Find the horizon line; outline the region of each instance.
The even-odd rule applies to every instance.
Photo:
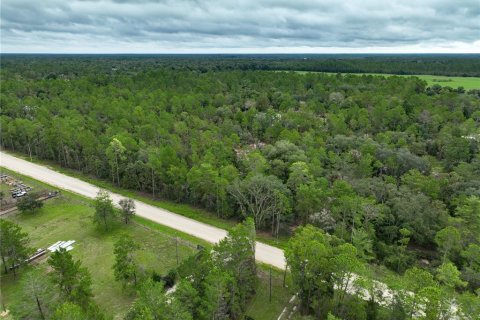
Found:
[[[36,55],[80,55],[78,54],[87,55],[338,55],[411,55],[429,55],[433,54],[440,55],[480,55],[480,52],[473,53],[471,52],[449,53],[445,52],[337,52],[325,53],[320,52],[316,53],[308,52],[303,53],[301,52],[294,52],[290,53],[286,52],[273,52],[269,53],[263,52],[213,52],[209,53],[201,52],[157,52],[155,53],[149,52],[79,52],[0,52],[0,54]]]

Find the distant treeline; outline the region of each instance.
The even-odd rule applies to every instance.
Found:
[[[3,54],[1,61],[2,70],[9,69],[14,63],[16,71],[36,79],[43,77],[55,77],[59,75],[49,72],[53,69],[63,75],[72,73],[78,75],[101,71],[105,73],[124,71],[136,72],[154,68],[166,68],[186,70],[195,70],[200,72],[234,70],[281,70],[327,72],[338,73],[379,73],[405,75],[425,74],[434,75],[476,77],[480,76],[480,55],[475,54],[443,55],[343,55],[211,55],[25,55]],[[96,62],[102,62],[103,70],[99,70]],[[32,74],[32,68],[41,72]]]

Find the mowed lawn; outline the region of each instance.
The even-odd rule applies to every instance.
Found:
[[[83,266],[88,268],[92,276],[93,288],[96,302],[108,313],[120,318],[128,309],[134,298],[135,291],[131,289],[124,290],[119,282],[115,281],[112,268],[114,261],[113,247],[118,238],[127,233],[142,245],[142,249],[139,253],[139,260],[146,270],[154,270],[160,274],[164,274],[176,266],[176,248],[175,239],[136,223],[126,226],[118,222],[109,233],[98,229],[92,222],[93,209],[88,202],[83,202],[67,197],[63,197],[49,200],[41,211],[34,215],[26,214],[18,214],[7,218],[17,223],[30,235],[32,248],[45,248],[60,240],[75,240],[74,248],[71,252],[75,259],[81,259]],[[13,282],[13,277],[2,275],[1,281],[2,301],[7,306],[15,300],[19,293],[18,280]],[[178,242],[179,261],[196,252],[194,246],[187,245],[182,241]],[[25,275],[27,269],[20,269],[20,276]],[[46,262],[46,258],[37,266],[42,268]]]
[[[92,276],[94,299],[105,312],[112,315],[117,319],[121,319],[128,309],[135,297],[135,289],[131,288],[123,289],[121,283],[115,281],[112,268],[114,261],[113,247],[118,238],[125,234],[131,235],[143,247],[139,254],[139,259],[145,270],[154,270],[158,273],[164,275],[177,265],[176,248],[177,243],[179,262],[196,252],[196,245],[209,246],[203,241],[141,218],[136,217],[133,223],[126,225],[117,221],[108,232],[94,225],[92,217],[94,213],[93,201],[74,194],[62,191],[62,196],[44,202],[44,207],[35,214],[9,214],[6,218],[20,225],[29,234],[32,248],[45,248],[60,240],[75,240],[74,248],[71,252],[74,258],[82,260],[82,265],[88,268]],[[257,320],[276,319],[291,296],[290,290],[283,287],[283,273],[274,270],[272,274],[272,302],[269,301],[269,286],[268,267],[259,266],[259,281],[257,293],[249,305],[247,314]],[[14,280],[12,274],[6,275],[2,272],[0,282],[1,286],[0,303],[8,308],[11,304],[18,303],[22,298],[20,294],[20,279],[34,268],[47,271],[46,258],[40,260],[38,264],[20,268],[18,280]],[[53,188],[32,179],[3,170],[6,173],[18,177],[37,191]]]

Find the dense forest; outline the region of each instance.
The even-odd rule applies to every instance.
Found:
[[[223,218],[241,220],[252,216],[257,228],[275,235],[292,235],[298,226],[313,225],[324,232],[302,227],[291,243],[326,242],[325,234],[331,235],[330,251],[342,241],[346,253],[352,246],[363,261],[384,265],[399,274],[415,265],[431,271],[448,262],[458,272],[462,281],[461,291],[475,292],[480,289],[480,98],[479,91],[465,92],[461,89],[430,87],[418,78],[289,73],[267,71],[271,69],[297,69],[298,60],[286,61],[283,67],[275,67],[281,60],[254,60],[249,68],[242,59],[224,60],[201,59],[189,67],[188,60],[152,58],[66,57],[56,60],[52,57],[6,56],[2,61],[1,100],[2,147],[31,157],[52,160],[59,164],[112,182],[120,187],[150,193],[154,196],[203,207]],[[365,58],[360,62],[324,60],[306,62],[303,69],[330,71],[480,75],[479,59],[445,58],[445,65],[438,64],[435,57],[424,57],[425,63],[417,67],[408,62],[390,63],[388,59],[377,63]],[[293,267],[299,252],[292,249],[286,254]],[[311,313],[309,296],[304,310]]]
[[[4,54],[1,63],[4,73],[13,70],[29,78],[42,79],[46,77],[53,78],[60,76],[108,74],[128,71],[133,72],[149,70],[153,68],[162,68],[180,70],[193,70],[201,72],[235,70],[251,71],[258,70],[306,71],[339,73],[375,73],[405,75],[433,75],[475,77],[480,77],[480,54],[452,54],[448,55],[426,54],[395,55],[391,54],[364,55],[358,54],[339,54],[335,55],[325,54],[250,54],[195,55],[189,54],[165,55],[60,55]]]

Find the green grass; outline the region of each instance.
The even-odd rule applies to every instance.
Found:
[[[419,78],[427,82],[428,86],[432,86],[436,84],[443,86],[448,86],[455,89],[459,87],[464,87],[465,90],[476,89],[480,89],[480,77],[452,77],[448,76],[426,75],[398,75],[396,76],[408,77],[414,76]],[[363,75],[384,76],[388,77],[396,75],[390,74],[368,73],[344,73],[348,74],[361,76]],[[314,71],[295,71],[295,73],[301,74],[314,73]],[[327,74],[335,74],[337,73],[332,73],[324,72]]]
[[[10,196],[10,191],[11,187],[3,183],[1,184],[0,185],[0,191],[3,192],[6,197]]]
[[[40,160],[34,157],[32,162],[46,166],[51,169],[56,171],[76,178],[107,190],[123,195],[123,196],[138,200],[146,203],[201,222],[223,229],[228,230],[237,224],[238,220],[222,218],[209,211],[186,204],[177,203],[163,199],[154,198],[149,194],[138,192],[121,188],[108,181],[99,179],[85,174],[78,171],[62,167],[57,164],[50,161]],[[284,236],[277,239],[266,232],[257,232],[257,240],[265,243],[274,246],[284,249],[288,241],[288,237]],[[8,152],[20,158],[30,161],[30,158],[20,153]]]
[[[47,201],[42,209],[36,215],[24,214],[13,215],[7,218],[17,223],[30,235],[32,248],[45,248],[59,240],[76,240],[72,254],[75,259],[80,259],[83,265],[88,268],[92,276],[93,284],[92,288],[95,296],[95,301],[105,310],[118,318],[126,312],[134,297],[134,290],[123,290],[121,284],[114,280],[112,268],[114,261],[113,248],[114,242],[126,232],[142,245],[142,249],[139,253],[139,261],[149,270],[154,270],[160,274],[164,274],[176,266],[176,258],[175,239],[168,235],[151,228],[147,228],[140,224],[136,223],[126,226],[119,222],[108,232],[98,229],[92,222],[93,209],[87,201],[82,202],[66,196],[61,197]],[[12,276],[1,276],[2,302],[7,305],[12,302],[12,291],[18,292],[18,281],[13,281]],[[180,260],[185,259],[196,251],[194,246],[189,246],[183,240],[178,244]],[[22,277],[26,272],[21,272]]]
[[[283,286],[283,272],[278,270],[272,269],[272,288],[271,303],[270,300],[270,290],[269,271],[269,267],[261,265],[258,269],[259,278],[260,278],[255,296],[252,300],[247,310],[247,315],[254,319],[277,319],[283,309],[288,303],[292,295],[290,288],[289,290],[290,279],[287,277],[286,287]]]
[[[32,248],[45,248],[59,240],[77,240],[71,252],[75,259],[81,259],[83,266],[88,268],[92,276],[95,300],[104,311],[118,319],[122,318],[135,297],[135,290],[131,288],[123,289],[120,283],[114,280],[112,266],[114,262],[113,243],[126,232],[143,246],[139,258],[147,270],[154,270],[163,275],[176,265],[176,256],[175,241],[179,238],[178,244],[180,261],[195,253],[196,245],[211,246],[211,244],[191,236],[140,217],[135,217],[133,223],[127,226],[117,221],[110,231],[106,232],[94,225],[92,221],[93,211],[93,200],[63,190],[61,196],[47,201],[42,209],[37,214],[13,214],[3,217],[17,223],[29,234]],[[256,296],[252,300],[248,307],[248,314],[255,319],[276,319],[288,301],[290,294],[287,288],[283,288],[283,273],[273,270],[272,303],[268,299],[269,280],[265,266],[259,266],[260,279]],[[21,269],[19,279],[14,280],[12,274],[2,275],[0,279],[1,289],[0,303],[8,307],[21,301],[19,281],[35,267],[29,266]],[[50,186],[2,168],[2,172],[18,178],[36,189],[55,189]],[[34,268],[48,269],[45,258]]]
[[[426,81],[430,87],[431,86],[438,84],[442,86],[448,86],[454,88],[463,87],[467,90],[474,89],[480,89],[480,77],[452,77],[444,76],[422,75],[415,75],[419,78]]]

